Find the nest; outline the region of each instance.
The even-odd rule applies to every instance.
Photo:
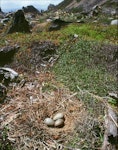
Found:
[[[47,147],[46,145],[48,145],[48,147],[53,148],[55,144],[54,145],[54,140],[60,140],[65,142],[65,138],[69,134],[73,132],[77,118],[79,119],[79,117],[84,115],[85,111],[83,106],[81,102],[75,97],[76,93],[75,94],[71,93],[68,89],[61,87],[57,87],[54,82],[53,80],[53,76],[48,72],[44,73],[33,76],[28,76],[27,81],[24,86],[23,84],[25,83],[20,83],[16,86],[11,85],[13,86],[9,90],[8,94],[7,95],[7,102],[1,105],[0,115],[1,117],[1,129],[3,129],[6,125],[9,130],[8,135],[8,139],[12,141],[14,146],[18,149],[22,149],[26,150],[29,149],[33,149]],[[51,128],[47,127],[44,123],[44,119],[47,117],[55,115],[58,112],[63,112],[65,117],[65,126],[62,128]],[[53,89],[47,90],[46,90],[46,88],[51,88]],[[48,87],[50,86],[46,84],[51,84],[50,87]],[[53,140],[53,143],[49,143],[52,142]],[[49,82],[51,81],[52,83]]]

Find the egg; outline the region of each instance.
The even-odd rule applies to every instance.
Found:
[[[63,119],[64,118],[64,114],[62,113],[57,113],[53,118],[54,122],[55,121],[58,119]]]
[[[46,125],[52,127],[50,126],[54,126],[54,122],[55,123],[53,119],[49,118],[46,118],[44,121],[44,122]]]
[[[63,127],[64,125],[64,120],[62,119],[58,119],[57,121],[56,119],[54,126],[57,127]]]

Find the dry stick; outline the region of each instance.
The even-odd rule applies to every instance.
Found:
[[[118,125],[110,113],[109,115],[110,117],[118,129]]]

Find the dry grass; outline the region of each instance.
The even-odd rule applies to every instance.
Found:
[[[7,97],[8,101],[0,106],[1,107],[0,112],[1,120],[1,128],[3,128],[7,126],[9,130],[8,135],[8,139],[13,142],[14,147],[19,150],[36,149],[36,148],[43,149],[47,147],[47,148],[51,149],[55,148],[56,150],[59,140],[63,143],[67,142],[68,138],[67,137],[71,134],[72,134],[75,128],[75,124],[77,123],[77,120],[83,120],[81,116],[87,115],[84,107],[81,101],[76,98],[76,93],[72,93],[67,89],[55,82],[54,78],[55,77],[49,73],[51,72],[46,72],[44,73],[32,75],[29,75],[26,82],[24,86],[23,85],[23,81],[16,86],[11,85],[13,86],[12,87],[9,91]],[[43,121],[47,117],[51,117],[57,113],[58,112],[63,112],[65,117],[65,126],[62,128],[50,128],[45,125]],[[43,89],[46,84],[51,82],[51,85],[55,88],[52,90],[43,92]]]

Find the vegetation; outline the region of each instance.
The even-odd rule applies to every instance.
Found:
[[[20,33],[16,33],[5,35],[5,29],[1,31],[0,38],[1,36],[0,47],[4,47],[7,43],[11,45],[17,44],[21,47],[14,60],[10,65],[21,73],[21,77],[26,81],[26,86],[17,84],[19,85],[10,89],[8,96],[13,99],[8,107],[8,111],[12,113],[16,118],[12,120],[11,131],[17,135],[18,130],[22,136],[23,134],[21,141],[17,139],[15,146],[20,142],[19,146],[23,146],[27,150],[31,145],[33,148],[42,147],[50,147],[55,144],[55,149],[60,146],[60,150],[63,149],[76,148],[84,150],[97,150],[101,145],[103,141],[104,129],[103,125],[104,115],[104,98],[110,91],[117,91],[117,81],[116,83],[117,65],[115,55],[117,52],[117,26],[107,26],[100,23],[92,23],[86,20],[84,24],[76,23],[72,23],[58,31],[47,32],[46,30],[36,30],[29,34]],[[58,58],[52,67],[51,65],[37,73],[32,67],[33,63],[29,63],[32,57],[31,48],[32,44],[38,42],[47,43],[44,41],[51,41],[51,44],[54,43]],[[43,121],[47,116],[51,116],[59,110],[66,114],[66,123],[70,125],[63,129],[52,129],[50,135],[50,129],[45,128]],[[0,134],[0,149],[4,150],[4,148],[10,150],[13,148],[8,138],[8,132],[10,131],[5,128]],[[108,101],[112,106],[116,107],[117,103],[114,99],[108,99]],[[75,127],[68,123],[72,123],[75,121],[76,123]],[[52,143],[57,140],[62,142],[58,143]],[[43,22],[42,17],[41,20],[39,18],[39,23]],[[7,106],[2,113],[6,113]],[[21,110],[18,106],[22,106]],[[14,112],[11,111],[16,108]],[[33,87],[33,89],[29,89]]]
[[[8,132],[7,126],[5,127],[4,128],[1,133],[1,130],[0,133],[0,150],[13,150],[13,147],[9,139],[8,138],[8,134],[7,136]]]
[[[62,31],[63,34],[69,35],[69,34],[71,35],[72,33],[72,35],[76,34],[80,35],[78,36],[81,37],[87,40],[97,41],[101,41],[101,43],[104,39],[104,42],[115,43],[117,44],[117,27],[115,26],[103,26],[102,24],[96,23],[91,23],[89,24],[81,24],[83,25],[79,24],[69,25],[68,28],[64,28]]]
[[[114,46],[110,48],[102,44],[94,42],[86,41],[79,39],[78,42],[74,43],[71,39],[64,48],[65,44],[59,51],[60,54],[61,52],[61,56],[58,62],[54,67],[54,71],[56,72],[57,76],[57,78],[71,88],[71,90],[78,91],[78,86],[82,89],[86,89],[95,94],[102,95],[107,95],[108,92],[117,90],[116,77],[115,78],[116,72],[116,70],[113,75],[108,69],[110,66],[113,60],[112,59],[110,63],[109,57],[109,53],[108,50],[113,49],[111,50],[115,51],[118,49]],[[70,46],[69,47],[69,43],[72,42],[72,45]],[[101,53],[102,50],[104,50],[104,54]]]

